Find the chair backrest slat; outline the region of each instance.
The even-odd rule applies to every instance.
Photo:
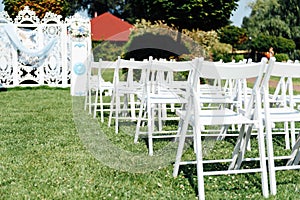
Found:
[[[290,63],[274,62],[273,67],[271,72],[271,76],[275,76],[286,77],[300,78],[300,64],[294,63]]]
[[[174,61],[158,60],[154,60],[151,56],[149,59],[149,67],[147,70],[146,80],[148,92],[157,92],[161,89],[165,91],[169,89],[169,90],[174,89],[186,89],[188,82],[187,78],[190,72],[194,67],[193,62],[191,61]],[[185,71],[186,73],[185,75],[181,74],[183,76],[181,77],[174,77],[176,76],[180,76],[180,73],[184,73]]]
[[[204,61],[203,66],[201,73],[201,77],[205,78],[218,79],[244,79],[256,77],[258,76],[257,72],[261,74],[264,68],[264,66],[260,63],[255,63],[247,64],[241,63],[237,64],[227,63],[222,63]]]

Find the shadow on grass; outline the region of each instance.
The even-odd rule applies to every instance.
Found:
[[[30,86],[22,85],[24,86],[20,86],[9,88],[4,88],[0,86],[0,90],[1,92],[3,88],[5,92],[6,91],[11,91],[26,90],[38,90],[42,89],[51,90],[70,90],[70,88],[68,87],[55,87],[45,86],[47,85],[43,86]]]
[[[1,84],[0,87],[0,92],[6,92],[7,90],[7,88],[1,87]]]
[[[245,181],[247,181],[248,186],[252,188],[260,188],[262,187],[261,182],[260,173],[242,173],[238,174],[218,175],[205,176],[206,178],[209,177],[223,177],[221,178],[216,178],[224,181],[220,182],[217,182],[218,187],[213,189],[228,191],[226,190],[245,190],[246,186]],[[198,195],[197,171],[197,165],[195,164],[191,164],[189,165],[181,165],[179,170],[179,174],[182,173],[184,177],[186,177],[189,183],[196,195]],[[203,170],[204,172],[215,171],[227,171],[229,167],[230,163],[231,162],[226,162],[222,163],[209,163],[203,164]],[[240,169],[252,169],[259,168],[260,166],[260,162],[258,161],[244,161],[242,164]],[[235,176],[244,177],[241,179],[245,180],[244,182],[240,181],[236,183],[233,185],[228,185],[226,181],[230,182],[231,180],[230,176]],[[205,184],[206,189],[210,187],[212,181],[210,181],[211,178],[205,180],[205,182],[209,182]]]

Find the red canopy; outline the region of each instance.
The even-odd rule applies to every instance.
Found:
[[[113,15],[108,12],[107,12],[92,19],[91,20],[91,24],[92,40],[98,40],[119,41],[128,41],[130,32],[130,28],[134,27],[133,26],[127,22]]]

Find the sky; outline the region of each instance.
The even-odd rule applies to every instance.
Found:
[[[240,0],[238,3],[239,5],[237,10],[235,11],[233,11],[233,15],[230,19],[233,23],[233,25],[240,27],[241,27],[243,20],[243,19],[246,15],[248,18],[249,14],[250,16],[251,10],[248,5],[249,3],[255,1],[253,0]]]
[[[245,16],[249,16],[251,12],[251,10],[248,6],[249,2],[253,1],[255,0],[241,0],[238,2],[239,6],[238,9],[235,11],[233,11],[233,15],[230,19],[233,23],[233,25],[240,27],[242,23],[243,19]],[[0,11],[3,11],[4,7],[2,3],[2,0],[0,0]]]

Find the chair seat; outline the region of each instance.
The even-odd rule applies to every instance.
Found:
[[[181,96],[171,92],[161,92],[163,93],[156,94],[152,93],[147,95],[145,98],[151,99],[151,103],[156,103],[154,104],[160,103],[164,104],[165,103],[184,103],[186,102],[186,98],[181,97]]]
[[[111,82],[105,81],[104,82],[100,82],[101,88],[113,88],[113,84]]]
[[[224,104],[233,103],[238,103],[238,101],[234,100],[231,96],[219,95],[201,95],[200,97],[200,101],[198,102],[203,103],[226,103]]]
[[[300,95],[293,95],[293,100],[291,101],[295,104],[292,106],[295,106],[300,103]],[[291,102],[289,96],[287,96],[286,99],[288,104],[292,103]],[[297,106],[297,109],[299,109],[299,106]]]
[[[201,126],[206,125],[222,125],[241,124],[252,124],[256,122],[253,120],[251,120],[245,117],[241,114],[239,114],[229,109],[223,109],[221,110],[201,110],[200,112],[199,119],[200,117],[199,122]],[[178,110],[177,109],[176,114],[183,118],[186,114],[186,111]],[[194,119],[190,120],[193,121],[193,120]]]
[[[288,108],[270,108],[270,121],[275,122],[281,122],[288,121],[286,122],[295,121],[300,121],[300,111],[294,109]],[[263,114],[262,116],[264,117],[265,115]]]
[[[100,82],[99,87],[99,91],[102,92],[107,91],[105,94],[105,96],[111,96],[113,91],[114,87],[112,83],[107,81],[103,81],[105,82]]]

